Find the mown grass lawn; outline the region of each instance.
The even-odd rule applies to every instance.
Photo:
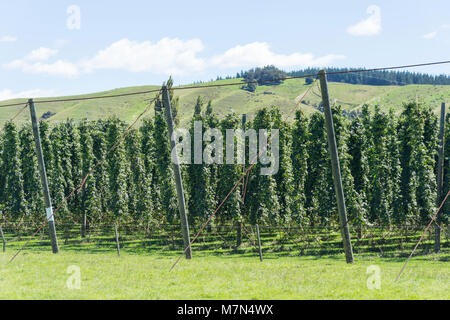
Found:
[[[45,252],[26,252],[18,256],[11,264],[7,263],[13,252],[0,253],[0,299],[450,299],[450,271],[448,254],[413,257],[398,283],[393,281],[404,263],[404,258],[381,258],[366,256],[356,256],[355,264],[347,265],[342,255],[327,257],[268,257],[261,263],[257,257],[233,255],[227,256],[195,256],[192,261],[181,260],[173,271],[168,272],[176,257],[172,255],[133,255],[123,252],[120,258],[111,253],[82,253],[65,251],[57,255]],[[380,266],[381,275],[381,289],[369,290],[367,286],[367,268],[370,264]],[[69,277],[68,267],[73,265],[78,266],[81,272],[81,288],[69,290],[66,283]]]

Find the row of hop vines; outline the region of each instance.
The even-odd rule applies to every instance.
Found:
[[[436,172],[438,141],[438,121],[431,109],[416,103],[403,104],[400,114],[384,113],[378,108],[363,107],[355,117],[346,117],[339,106],[333,107],[333,112],[349,221],[354,228],[375,225],[426,225],[436,209]],[[259,175],[260,163],[250,173],[243,204],[242,188],[237,189],[214,218],[213,223],[220,224],[241,222],[289,226],[337,226],[337,212],[323,114],[318,111],[307,118],[299,109],[293,121],[284,122],[278,107],[259,109],[246,128],[280,128],[280,168],[276,176]],[[158,225],[178,222],[177,198],[174,184],[166,122],[162,111],[155,111],[155,115],[142,121],[141,125],[130,133],[87,180],[83,188],[63,206],[56,217],[57,223],[81,223],[86,216],[88,224],[120,222]],[[105,120],[75,122],[70,120],[56,124],[40,121],[40,130],[53,206],[59,205],[90,170],[120,138],[127,126],[116,117]],[[43,221],[45,212],[31,126],[27,124],[20,127],[9,121],[4,125],[0,138],[0,210],[2,221],[38,223]],[[192,165],[182,165],[183,179],[190,223],[198,224],[204,222],[228,193],[242,173],[242,165]],[[193,130],[193,121],[203,121],[203,128],[236,129],[241,126],[240,115],[230,113],[221,118],[215,115],[211,102],[206,106],[199,97],[189,127]],[[448,191],[450,183],[450,118],[447,114],[444,189]],[[448,220],[449,204],[442,210],[444,222]]]

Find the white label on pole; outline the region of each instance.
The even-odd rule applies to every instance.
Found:
[[[46,208],[46,212],[48,221],[54,221],[53,212],[52,207],[48,207],[50,208]]]

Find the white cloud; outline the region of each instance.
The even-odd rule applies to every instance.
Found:
[[[37,74],[46,74],[56,76],[70,77],[74,77],[78,75],[79,71],[77,65],[68,61],[58,60],[52,63],[48,63],[44,62],[50,58],[58,53],[58,50],[47,48],[42,47],[34,50],[23,58],[15,60],[2,66],[8,69],[19,69],[26,73]]]
[[[35,62],[29,62],[26,60],[21,60],[19,59],[3,65],[6,69],[20,69],[23,73],[40,74],[45,74],[55,76],[60,76],[69,78],[78,76],[80,72],[77,65],[67,61],[59,60],[55,62],[51,63]]]
[[[40,61],[47,60],[58,53],[58,50],[43,47],[39,47],[41,48],[34,50],[24,58],[27,60],[30,61]]]
[[[445,29],[450,29],[450,24],[442,24],[438,29],[432,32],[426,34],[422,36],[422,38],[427,39],[431,39],[435,38],[442,29],[447,30]]]
[[[435,32],[431,32],[424,35],[422,37],[426,39],[431,39],[436,37],[437,33],[437,31],[433,31]]]
[[[37,89],[29,90],[18,92],[14,92],[8,89],[2,89],[4,90],[0,90],[0,101],[13,99],[22,98],[31,98],[54,96],[55,92],[52,90],[47,90]]]
[[[230,48],[223,53],[210,57],[199,57],[204,48],[202,41],[198,39],[186,40],[175,38],[164,38],[154,43],[147,41],[140,42],[123,39],[113,43],[89,58],[76,62],[72,62],[59,59],[55,62],[47,62],[51,58],[58,54],[58,50],[41,47],[22,58],[3,65],[5,68],[21,70],[26,73],[43,74],[66,77],[73,77],[98,70],[122,70],[130,72],[150,72],[155,74],[172,75],[178,76],[193,73],[200,73],[210,68],[232,68],[237,69],[269,65],[274,65],[284,69],[314,66],[325,66],[336,60],[346,58],[342,55],[330,54],[318,57],[310,53],[298,53],[286,54],[274,53],[267,42],[255,42]]]
[[[17,38],[12,36],[6,35],[1,37],[0,38],[0,42],[13,42],[17,41]]]
[[[314,57],[314,55],[309,53],[295,53],[287,55],[283,54],[279,54],[272,52],[268,43],[262,42],[255,42],[242,46],[238,45],[228,50],[224,53],[216,56],[211,59],[209,65],[225,68],[239,68],[260,67],[268,65],[274,65],[280,68],[286,68],[314,66],[324,66],[335,60],[345,58],[344,56],[331,54],[321,57]]]
[[[112,44],[108,47],[100,51],[91,59],[85,60],[80,64],[85,71],[92,71],[96,69],[119,69],[134,72],[151,72],[161,74],[181,75],[191,72],[197,72],[202,71],[205,67],[205,63],[203,59],[197,57],[197,54],[202,51],[204,47],[200,39],[186,40],[164,38],[154,44],[149,41],[139,42],[123,39]]]
[[[351,26],[347,28],[347,32],[352,35],[357,36],[365,36],[376,35],[380,33],[382,28],[381,25],[381,8],[375,5],[370,5],[366,11],[369,17],[360,21],[360,22],[355,25]]]

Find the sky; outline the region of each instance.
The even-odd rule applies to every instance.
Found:
[[[234,0],[220,1],[173,1],[39,0],[16,0],[0,2],[0,100],[25,97],[59,96],[94,92],[129,86],[159,85],[171,75],[176,85],[209,80],[221,76],[233,75],[242,70],[272,64],[286,71],[312,67],[380,67],[450,60],[450,0],[368,1],[363,0],[341,1]],[[450,74],[450,64],[410,69],[414,71],[435,74]]]

